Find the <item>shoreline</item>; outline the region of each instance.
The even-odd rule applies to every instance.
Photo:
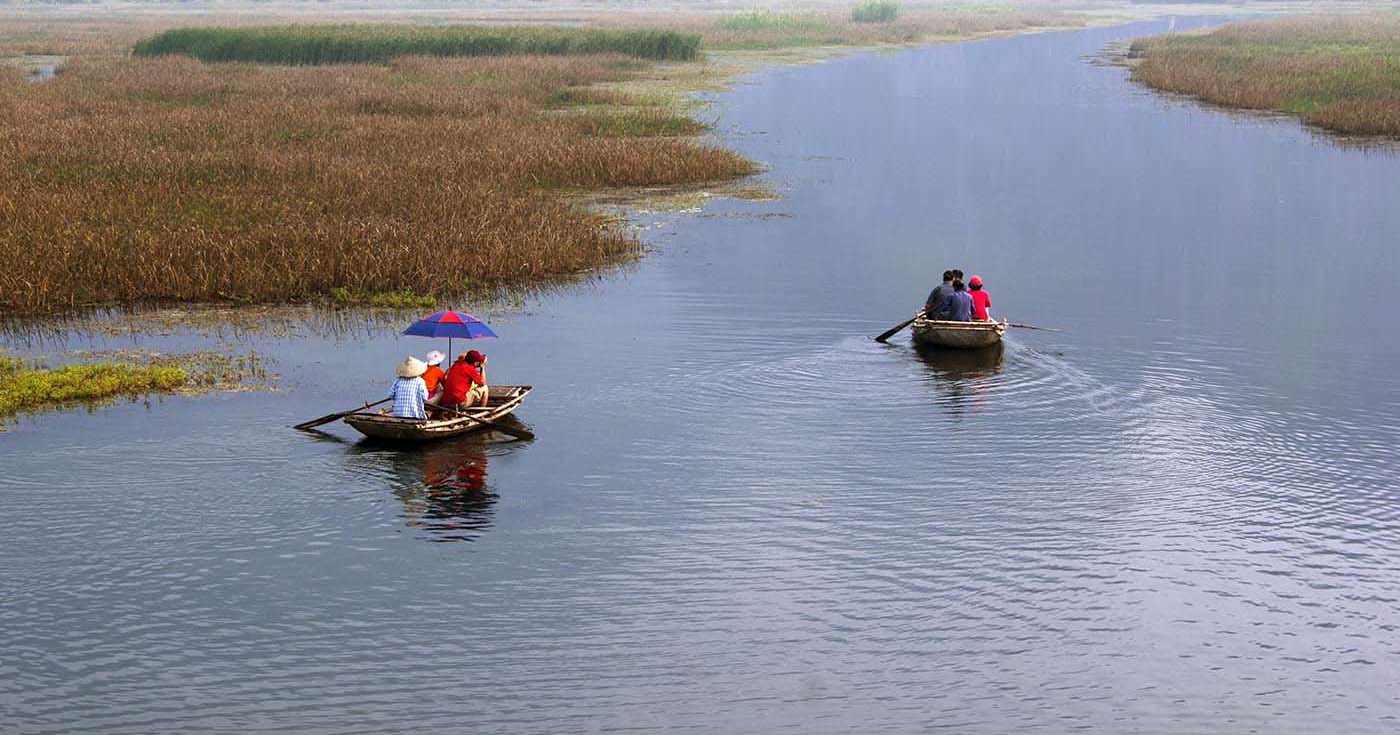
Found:
[[[605,228],[614,228],[634,244],[631,250],[599,258],[578,268],[520,278],[472,279],[481,284],[479,291],[468,287],[452,298],[390,285],[382,292],[347,286],[319,296],[292,296],[284,299],[246,298],[233,291],[220,291],[221,298],[126,298],[5,311],[4,317],[13,320],[40,322],[102,311],[110,313],[165,308],[170,305],[214,307],[267,304],[330,306],[341,308],[392,306],[424,309],[429,301],[495,299],[501,294],[565,287],[573,282],[601,277],[646,255],[647,247],[638,236],[637,214],[650,210],[688,209],[711,199],[769,199],[779,196],[765,184],[755,183],[755,175],[765,173],[761,164],[756,171],[697,182],[634,186],[594,186],[558,192],[557,199],[565,205],[601,217]],[[714,49],[705,51],[699,62],[649,62],[630,79],[587,83],[575,89],[604,91],[643,100],[641,109],[627,101],[541,109],[541,113],[567,119],[572,115],[595,116],[601,119],[635,113],[639,109],[708,128],[695,118],[712,104],[697,97],[700,93],[722,91],[743,75],[761,69],[787,65],[817,63],[852,54],[1061,30],[1078,26],[1040,26],[934,38],[905,43],[780,46],[762,49]],[[727,155],[731,153],[713,133],[687,134],[667,134],[678,142],[710,148]],[[186,14],[143,11],[133,20],[117,11],[103,14],[138,26],[150,18],[187,20]],[[18,16],[48,17],[50,13],[21,9]],[[331,20],[319,13],[302,13],[306,19]],[[122,52],[115,47],[102,56],[121,58]],[[512,22],[530,20],[529,14],[510,16]],[[69,58],[80,63],[85,54],[75,54]],[[536,17],[537,23],[551,22],[549,17]]]
[[[1162,96],[1193,102],[1205,108],[1256,119],[1290,119],[1312,132],[1345,147],[1392,148],[1400,144],[1400,100],[1390,91],[1395,85],[1394,72],[1384,72],[1400,33],[1400,16],[1377,11],[1369,14],[1306,14],[1269,18],[1247,17],[1198,32],[1161,34],[1138,39],[1108,55],[1111,63],[1129,68],[1132,81]]]

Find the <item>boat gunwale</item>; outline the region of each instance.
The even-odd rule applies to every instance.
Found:
[[[989,332],[994,331],[1004,333],[1007,324],[1007,320],[997,321],[989,320],[959,321],[935,320],[919,317],[913,323],[913,329],[918,330],[936,330]]]
[[[475,413],[454,418],[433,420],[390,416],[384,413],[360,411],[343,417],[344,422],[369,436],[384,438],[366,433],[358,424],[397,431],[420,432],[427,436],[452,432],[499,419],[513,412],[533,389],[531,385],[496,386],[510,389],[515,393],[500,405],[469,409]]]

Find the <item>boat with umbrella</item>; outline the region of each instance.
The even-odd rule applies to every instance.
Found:
[[[297,425],[297,429],[309,429],[340,419],[367,437],[400,442],[426,442],[487,429],[499,431],[521,439],[534,439],[534,434],[520,425],[501,422],[511,415],[533,389],[530,385],[491,385],[486,405],[460,409],[437,408],[440,418],[417,419],[392,416],[389,409],[370,410],[385,403],[388,399],[366,404],[362,408],[336,413]],[[445,310],[417,320],[404,331],[405,335],[449,339],[449,364],[453,339],[484,339],[497,338],[495,332],[479,318],[465,312]]]

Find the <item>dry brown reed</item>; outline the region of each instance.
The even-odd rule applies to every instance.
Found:
[[[404,58],[386,66],[282,67],[207,64],[183,58],[75,60],[51,83],[0,85],[0,310],[33,311],[157,299],[277,302],[328,294],[334,289],[452,294],[473,286],[527,282],[581,271],[636,253],[637,242],[615,223],[570,205],[558,190],[690,183],[739,177],[754,171],[750,161],[690,139],[600,132],[591,116],[545,114],[564,90],[628,77],[639,63],[611,56],[448,59]]]
[[[1155,88],[1194,96],[1208,102],[1242,108],[1283,111],[1298,115],[1309,123],[1342,133],[1400,136],[1400,13],[1378,13],[1358,15],[1302,16],[1227,25],[1208,33],[1161,36],[1134,43],[1133,55],[1140,58],[1134,71],[1135,78]]]

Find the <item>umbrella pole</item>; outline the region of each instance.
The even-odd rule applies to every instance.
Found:
[[[448,364],[451,365],[452,363],[452,337],[449,337],[449,345]]]

